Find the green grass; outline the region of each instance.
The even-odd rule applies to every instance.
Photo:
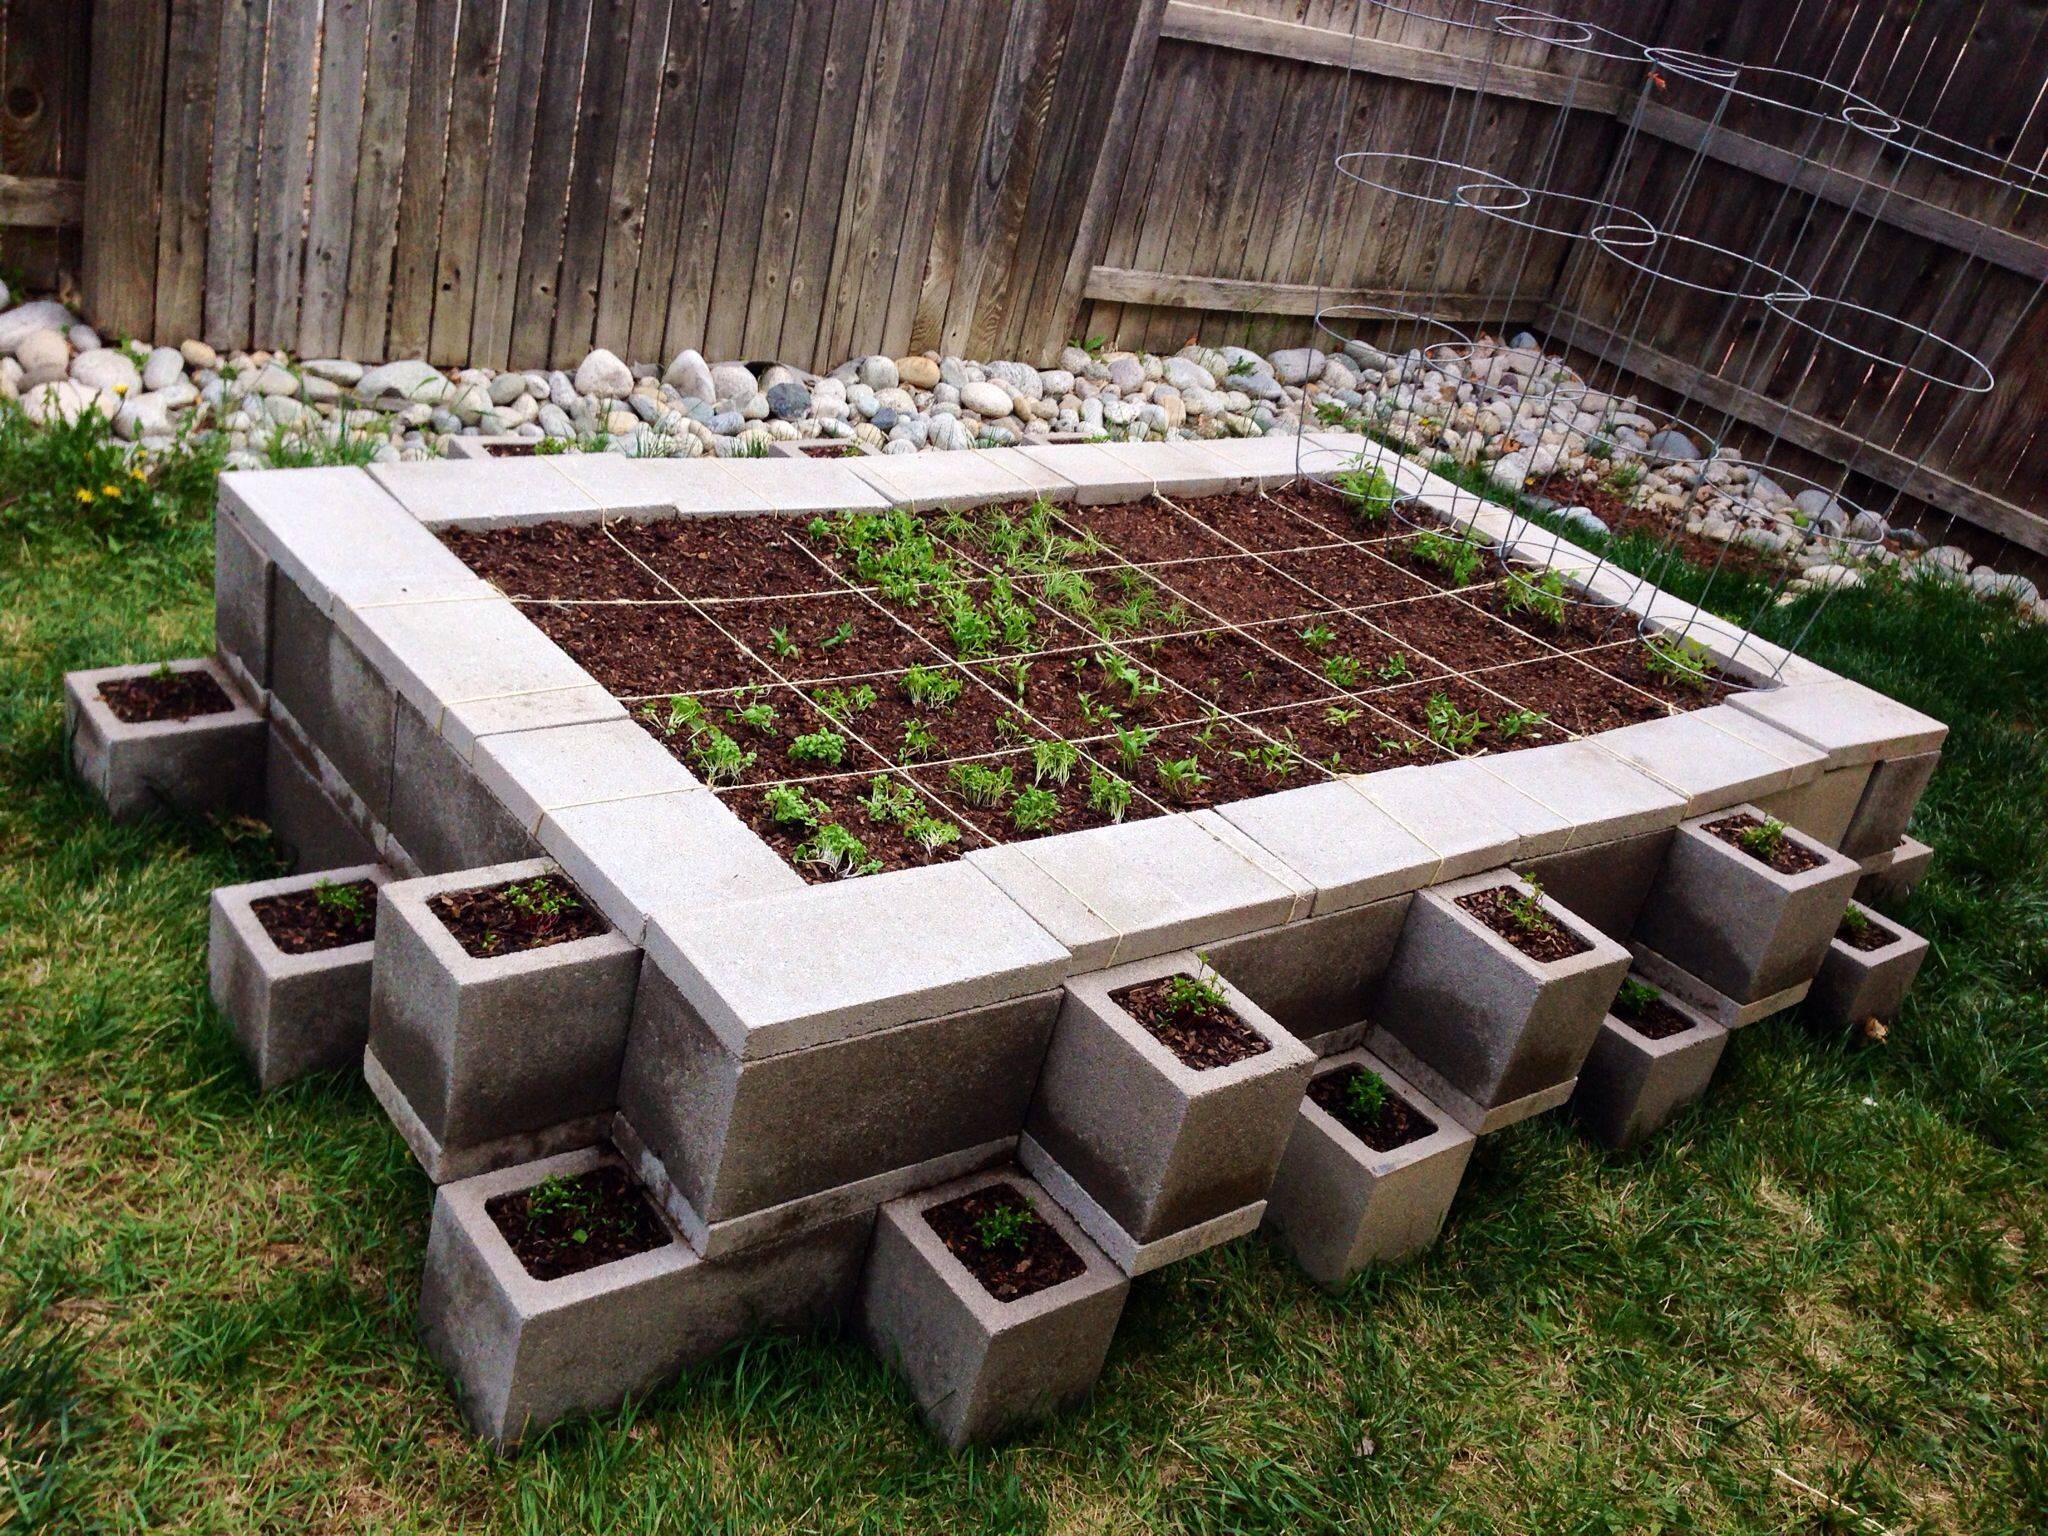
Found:
[[[1941,590],[1842,592],[1812,631],[1809,654],[1953,722],[1954,732],[1915,829],[1941,850],[1931,877],[1895,915],[1935,940],[1919,989],[1885,1044],[1860,1047],[1787,1016],[1739,1033],[1708,1100],[1640,1154],[1603,1155],[1556,1115],[1484,1141],[1440,1247],[1326,1298],[1261,1239],[1243,1242],[1139,1281],[1093,1405],[999,1450],[953,1456],[934,1448],[891,1377],[848,1340],[755,1339],[625,1415],[557,1430],[515,1459],[477,1449],[411,1331],[430,1191],[365,1091],[343,1075],[258,1099],[204,993],[205,893],[272,868],[268,839],[255,826],[110,826],[62,772],[59,673],[84,664],[194,654],[209,644],[210,534],[187,486],[124,526],[24,514],[18,462],[0,437],[0,1429],[0,1529],[120,1530],[1204,1532],[2021,1532],[2048,1525],[2048,1223],[2040,1108],[2048,1096],[2048,634]],[[1806,608],[1771,619],[1792,634]]]

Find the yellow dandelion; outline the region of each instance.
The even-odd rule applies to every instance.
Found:
[[[145,469],[138,465],[130,469],[129,473],[131,478],[137,481],[146,481],[147,477]]]
[[[121,489],[117,484],[109,483],[101,486],[101,495],[111,498],[118,497],[121,493]]]
[[[130,386],[123,382],[118,382],[112,386],[112,391],[118,396],[125,396],[129,391]]]
[[[75,493],[76,499],[82,504],[89,504],[95,499],[93,491],[88,488],[79,488]]]

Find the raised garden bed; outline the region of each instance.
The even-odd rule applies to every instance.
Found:
[[[1417,532],[1388,517],[1361,522],[1351,500],[1313,488],[1065,507],[1023,503],[964,512],[857,512],[807,519],[737,517],[448,533],[447,546],[504,592],[810,881],[956,858],[973,849],[1169,811],[1198,809],[1373,768],[1518,750],[1709,705],[1727,693],[1724,682],[1670,666],[1627,625],[1554,600],[1518,603],[1492,555],[1452,532]],[[771,784],[802,791],[804,804],[765,794]]]

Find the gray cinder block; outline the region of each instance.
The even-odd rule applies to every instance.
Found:
[[[301,756],[302,748],[291,734],[279,728],[275,715],[270,722],[265,763],[264,811],[271,828],[297,868],[312,871],[376,862],[376,850],[369,831],[357,824],[326,788],[317,765]]]
[[[1769,1000],[1781,1007],[1796,1001],[1819,967],[1861,867],[1812,838],[1788,831],[1787,835],[1820,857],[1820,863],[1798,874],[1786,875],[1708,830],[1708,825],[1745,812],[1760,818],[1766,814],[1754,806],[1739,806],[1683,822],[1668,849],[1663,866],[1639,917],[1633,940],[1740,1009]],[[1716,1012],[1717,1020],[1729,1028],[1752,1020]],[[1690,1002],[1713,1004],[1714,999],[1680,986]],[[1652,979],[1669,988],[1673,982],[1652,972]]]
[[[1939,749],[1876,762],[1842,839],[1840,849],[1847,856],[1859,860],[1896,847],[1904,837],[1914,811],[1939,762]]]
[[[1629,962],[1628,952],[1546,895],[1537,897],[1550,918],[1589,946],[1577,955],[1549,963],[1533,960],[1456,903],[1459,897],[1505,885],[1531,889],[1509,870],[1466,877],[1418,894],[1373,1009],[1372,1050],[1478,1135],[1494,1131],[1564,1102]]]
[[[1072,1405],[1086,1396],[1101,1372],[1130,1283],[1041,1189],[1017,1172],[980,1174],[887,1204],[879,1214],[858,1301],[858,1327],[876,1354],[899,1368],[932,1429],[952,1447],[992,1439]],[[994,1183],[1007,1183],[1023,1193],[1035,1210],[1083,1260],[1084,1271],[1073,1278],[1013,1301],[997,1301],[950,1251],[924,1218],[925,1210]]]
[[[1317,1070],[1318,1077],[1355,1065],[1373,1072],[1437,1128],[1430,1134],[1384,1153],[1368,1145],[1306,1095],[1299,1106],[1284,1157],[1269,1198],[1264,1222],[1308,1275],[1326,1288],[1338,1288],[1371,1263],[1399,1261],[1427,1249],[1438,1237],[1476,1142],[1471,1133],[1371,1052],[1359,1048],[1327,1059]]]
[[[1575,848],[1530,862],[1526,868],[1560,904],[1610,938],[1625,944],[1660,868],[1673,831],[1669,828],[1653,833]]]
[[[1872,1018],[1888,1024],[1894,1019],[1920,969],[1929,947],[1927,940],[1888,917],[1869,912],[1869,920],[1896,935],[1893,941],[1875,950],[1860,950],[1837,937],[1831,940],[1808,997],[1809,1008],[1820,1020],[1839,1025],[1859,1025]]]
[[[161,811],[189,814],[253,814],[261,810],[266,746],[265,720],[244,699],[221,663],[210,657],[165,663],[174,672],[204,671],[224,690],[232,708],[179,721],[122,722],[99,696],[102,684],[150,676],[160,669],[153,663],[76,671],[65,675],[65,725],[71,763],[76,775],[104,801],[112,818],[123,822]]]
[[[1582,1069],[1570,1106],[1598,1141],[1611,1148],[1630,1147],[1652,1135],[1684,1107],[1704,1095],[1728,1040],[1725,1028],[1673,994],[1665,993],[1662,1000],[1689,1020],[1689,1029],[1653,1041],[1613,1015],[1606,1018]]]
[[[368,941],[299,955],[279,950],[251,906],[262,898],[305,891],[324,881],[343,886],[367,879],[380,887],[388,877],[380,866],[365,865],[215,889],[210,898],[208,970],[211,998],[226,1018],[261,1089],[268,1091],[311,1072],[354,1067],[360,1062],[368,1033],[373,942]]]
[[[1755,800],[1755,804],[1828,848],[1841,848],[1872,775],[1872,764],[1862,763],[1830,769],[1807,783]]]
[[[390,684],[362,652],[281,570],[273,583],[272,691],[299,729],[330,760],[376,820],[388,823],[396,696]]]
[[[1133,1275],[1255,1228],[1316,1057],[1223,977],[1215,978],[1230,1008],[1269,1048],[1236,1062],[1207,1068],[1189,1067],[1111,997],[1121,989],[1179,973],[1202,974],[1203,961],[1186,951],[1069,980],[1026,1124],[1025,1162],[1057,1198],[1067,1192],[1032,1164],[1040,1153],[1084,1196],[1067,1208],[1120,1268]]]
[[[851,1301],[872,1226],[871,1212],[842,1219],[722,1262],[700,1259],[681,1240],[556,1280],[540,1281],[530,1276],[485,1209],[489,1199],[531,1187],[549,1176],[571,1177],[617,1160],[593,1147],[443,1185],[437,1190],[420,1299],[420,1327],[430,1353],[454,1379],[465,1417],[477,1433],[505,1446],[572,1414],[602,1412],[654,1388],[750,1332],[765,1328],[807,1328],[835,1321]]]
[[[595,1139],[616,1104],[618,1075],[639,969],[639,950],[615,932],[485,959],[470,956],[426,904],[435,896],[558,872],[551,860],[535,860],[389,883],[380,891],[366,1075],[430,1176],[437,1184]]]
[[[1270,928],[1212,946],[1205,951],[1212,964],[1279,1025],[1321,1057],[1355,1046],[1366,1032],[1368,999],[1394,953],[1412,896],[1406,893],[1367,905]]]
[[[425,871],[439,873],[531,859],[541,855],[540,845],[408,700],[396,700],[393,732],[392,783],[389,828]]]
[[[216,511],[215,604],[216,647],[221,657],[239,670],[242,680],[255,690],[268,690],[274,565],[224,506]]]
[[[1924,876],[1931,865],[1934,851],[1929,845],[1909,836],[1901,839],[1892,852],[1891,858],[1880,868],[1872,869],[1866,860],[1866,872],[1857,885],[1856,898],[1868,902],[1898,902],[1908,896]]]

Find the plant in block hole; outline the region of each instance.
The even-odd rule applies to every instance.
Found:
[[[1534,935],[1545,935],[1557,932],[1557,925],[1541,904],[1543,889],[1541,883],[1532,875],[1524,874],[1522,878],[1526,891],[1510,887],[1503,901],[1503,905],[1510,919],[1522,933]]]
[[[1133,790],[1128,781],[1103,769],[1090,767],[1085,794],[1085,803],[1090,811],[1107,817],[1113,822],[1121,822],[1127,812],[1133,797]]]
[[[1445,693],[1436,692],[1425,703],[1425,722],[1427,733],[1432,741],[1449,751],[1461,751],[1471,746],[1487,723],[1477,712],[1460,710]]]
[[[1206,955],[1197,954],[1203,966],[1198,974],[1179,973],[1166,979],[1162,987],[1161,1009],[1170,1019],[1185,1020],[1205,1014],[1229,1011],[1227,1000]]]
[[[1477,544],[1463,535],[1424,532],[1416,535],[1411,547],[1416,558],[1438,569],[1456,586],[1463,586],[1472,581],[1480,567],[1483,552]]]
[[[1043,784],[1049,780],[1060,785],[1068,783],[1079,760],[1079,750],[1072,743],[1058,739],[1038,741],[1031,750],[1034,783]]]
[[[822,766],[836,766],[843,761],[846,748],[845,739],[836,732],[827,730],[801,735],[792,740],[787,749],[787,753],[792,762]]]
[[[1708,687],[1712,666],[1712,656],[1701,644],[1686,637],[1654,636],[1644,640],[1644,666],[1651,673],[1689,688],[1704,690]]]
[[[557,1175],[543,1180],[527,1193],[527,1207],[531,1218],[552,1223],[558,1222],[567,1227],[569,1240],[583,1246],[600,1237],[629,1238],[634,1234],[634,1224],[630,1216],[622,1212],[606,1210],[601,1189],[577,1179]]]
[[[1058,798],[1053,792],[1033,785],[1018,790],[1010,808],[1010,819],[1012,827],[1021,832],[1035,832],[1052,825],[1058,818],[1061,808]]]
[[[1739,829],[1736,834],[1737,843],[1747,852],[1760,861],[1769,862],[1784,843],[1787,830],[1786,823],[1774,817],[1766,816],[1760,823]]]
[[[965,684],[958,674],[921,666],[912,666],[903,674],[902,685],[906,697],[914,707],[926,710],[945,709],[957,700]]]
[[[1660,1000],[1660,994],[1653,985],[1632,976],[1623,980],[1617,994],[1614,1011],[1626,1017],[1639,1017]]]
[[[1553,570],[1537,577],[1521,572],[1510,573],[1503,587],[1501,597],[1503,609],[1510,613],[1524,613],[1553,627],[1563,626],[1566,616],[1563,578]]]
[[[1197,756],[1191,755],[1180,759],[1162,759],[1154,767],[1162,788],[1170,798],[1183,803],[1193,799],[1210,779],[1201,770]]]
[[[690,749],[690,759],[708,784],[732,783],[741,778],[756,760],[756,752],[746,748],[723,730],[707,726],[696,735]]]
[[[972,1230],[974,1241],[983,1251],[991,1253],[1005,1251],[1020,1253],[1024,1251],[1037,1221],[1036,1214],[1023,1204],[1002,1204],[984,1211],[976,1220]]]
[[[364,915],[366,908],[365,898],[355,886],[338,884],[322,877],[313,886],[312,895],[315,906],[324,913],[345,919],[358,920]]]
[[[1372,1071],[1361,1068],[1352,1075],[1346,1084],[1344,1097],[1346,1110],[1359,1122],[1369,1124],[1376,1122],[1385,1109],[1390,1091],[1384,1079]]]
[[[515,909],[536,917],[549,918],[570,914],[580,909],[580,903],[571,892],[544,876],[508,885],[504,891],[505,900]]]
[[[1845,909],[1839,922],[1839,929],[1850,937],[1859,941],[1866,941],[1874,930],[1876,925],[1864,911],[1852,904]]]
[[[807,831],[816,827],[826,808],[790,785],[774,785],[764,790],[764,803],[772,821],[779,826],[800,828]]]
[[[951,769],[950,778],[956,790],[969,805],[986,809],[996,808],[1009,796],[1013,781],[1013,771],[1007,767],[997,769],[983,763],[957,763]]]
[[[880,869],[881,861],[869,854],[863,841],[839,823],[828,823],[818,828],[812,837],[792,851],[796,862],[817,865],[842,878],[872,873]]]

